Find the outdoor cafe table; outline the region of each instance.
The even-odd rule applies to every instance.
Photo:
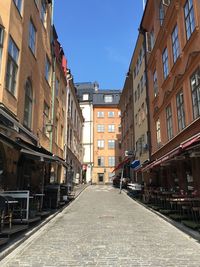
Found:
[[[190,205],[192,207],[196,203],[200,202],[200,197],[193,197],[181,196],[183,197],[173,198],[173,197],[169,199],[172,210],[174,205],[175,209],[178,209],[178,206],[180,206],[180,209],[182,205]]]

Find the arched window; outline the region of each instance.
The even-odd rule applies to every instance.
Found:
[[[29,79],[28,79],[25,86],[25,94],[24,111],[24,124],[27,128],[31,129],[32,121],[32,110],[33,96],[31,83]]]

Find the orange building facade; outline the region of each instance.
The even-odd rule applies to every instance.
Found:
[[[120,111],[118,107],[120,92],[112,90],[107,91],[100,90],[93,95],[93,139],[93,154],[94,160],[93,171],[92,184],[108,184],[112,182],[112,178],[115,174],[113,171],[115,167],[121,160],[121,118]]]

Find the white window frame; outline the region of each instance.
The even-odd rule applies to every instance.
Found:
[[[108,132],[110,133],[111,132],[115,132],[115,125],[113,124],[109,124],[108,127]]]
[[[97,140],[97,148],[99,149],[103,149],[104,147],[104,145],[105,141],[103,140]]]
[[[6,73],[6,88],[11,94],[15,95],[16,90],[17,76],[18,68],[19,50],[17,46],[11,36],[10,36],[9,40],[8,51],[8,55]]]

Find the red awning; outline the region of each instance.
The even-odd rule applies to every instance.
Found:
[[[198,133],[198,134],[188,139],[180,144],[180,146],[182,149],[186,149],[190,146],[194,144],[195,144],[195,143],[200,141],[200,133]]]
[[[114,168],[112,172],[113,172],[119,169],[123,168],[124,164],[125,164],[130,161],[130,158],[126,158],[121,162]]]
[[[158,159],[157,159],[148,165],[143,168],[142,171],[144,172],[154,167],[159,165],[164,162],[170,159],[179,154],[181,149],[180,150],[180,146],[178,147],[177,147],[166,154]]]

